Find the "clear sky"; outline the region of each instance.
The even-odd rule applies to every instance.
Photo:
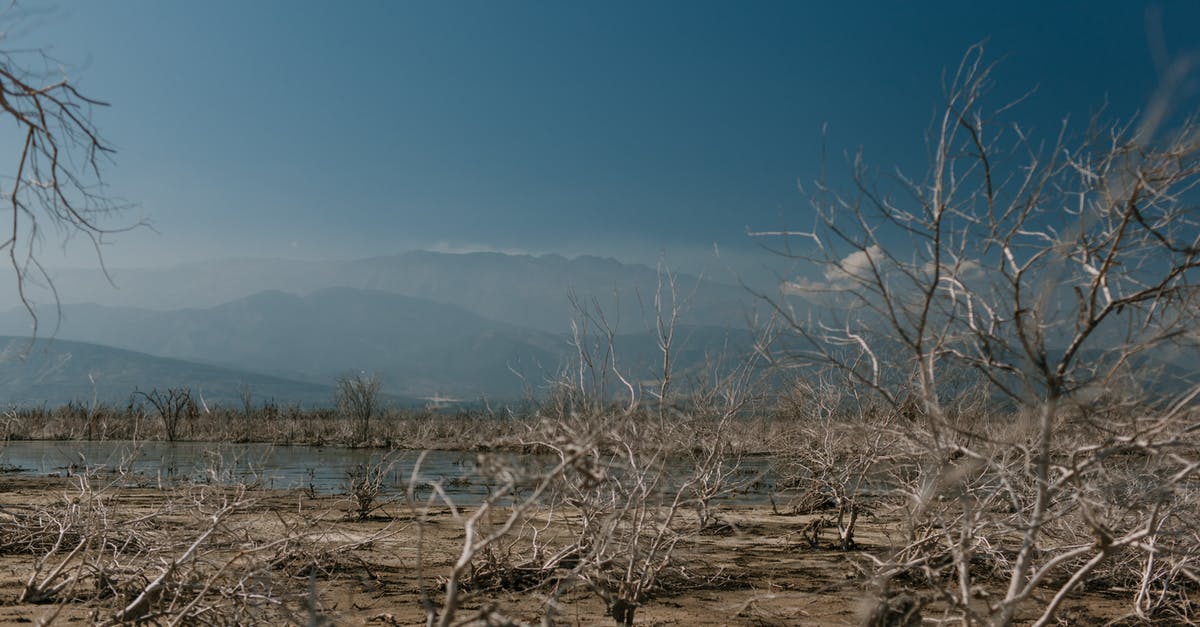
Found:
[[[156,229],[117,236],[107,256],[115,265],[150,265],[233,256],[352,258],[423,248],[447,250],[487,249],[600,254],[638,261],[711,250],[714,242],[733,254],[753,248],[745,230],[812,224],[795,184],[819,175],[821,127],[827,124],[833,170],[842,167],[841,151],[862,147],[870,164],[920,173],[925,160],[924,133],[941,96],[941,76],[971,44],[986,39],[989,55],[1001,61],[995,89],[998,101],[1038,88],[1014,117],[1039,132],[1051,133],[1066,113],[1081,121],[1105,101],[1114,115],[1128,116],[1144,104],[1158,81],[1157,50],[1171,57],[1200,48],[1200,1],[1161,2],[1161,37],[1141,2],[421,2],[284,2],[63,1],[44,13],[40,2],[22,2],[31,17],[4,43],[47,47],[88,95],[112,102],[95,120],[119,153],[107,174],[113,193],[138,204],[126,218],[149,217]]]

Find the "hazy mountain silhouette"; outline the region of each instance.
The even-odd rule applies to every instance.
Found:
[[[362,370],[379,373],[388,392],[420,396],[447,394],[477,398],[482,395],[519,396],[521,382],[508,366],[557,371],[565,341],[560,337],[488,320],[459,307],[390,293],[349,288],[327,288],[302,297],[277,291],[263,292],[215,307],[164,312],[93,305],[65,305],[59,338],[100,343],[159,356],[190,360],[328,385],[340,374]],[[16,309],[0,315],[0,332],[11,332],[27,323],[27,315]]]
[[[151,354],[326,385],[351,370],[379,373],[386,392],[415,397],[448,395],[474,401],[482,397],[509,399],[546,392],[568,361],[578,359],[567,334],[553,334],[484,318],[461,307],[382,291],[331,287],[302,296],[276,291],[263,292],[211,308],[164,311],[84,305],[65,305],[59,339],[91,342]],[[680,325],[676,336],[674,368],[680,375],[712,363],[723,353],[743,353],[750,343],[750,332],[734,332],[724,328]],[[614,342],[623,373],[634,381],[657,377],[663,360],[652,332],[619,335]],[[28,322],[27,314],[19,308],[0,314],[0,333],[19,334]],[[593,332],[592,343],[601,339]]]
[[[576,312],[569,296],[573,291],[577,302],[588,308],[599,306],[611,320],[621,319],[620,331],[629,333],[649,328],[654,315],[655,293],[659,285],[659,274],[655,268],[637,264],[624,264],[610,258],[583,256],[571,259],[556,255],[529,256],[494,253],[449,254],[418,251],[394,256],[373,258],[342,264],[340,272],[350,286],[400,293],[458,305],[486,317],[554,333],[565,333]],[[681,273],[676,275],[677,291],[691,325],[744,326],[747,306],[753,303],[746,290]],[[664,286],[665,303],[671,301]]]
[[[557,334],[566,332],[575,313],[568,295],[573,291],[584,306],[599,305],[611,319],[620,316],[622,331],[631,332],[648,329],[659,277],[656,269],[641,264],[624,264],[613,259],[585,256],[569,259],[559,255],[530,256],[495,253],[443,253],[416,251],[396,255],[349,261],[294,261],[271,259],[248,259],[205,262],[151,269],[112,269],[113,287],[99,270],[57,270],[52,274],[63,303],[94,303],[112,307],[131,307],[163,311],[187,308],[210,308],[271,289],[299,295],[330,287],[351,287],[391,292],[460,306],[485,318]],[[690,324],[744,327],[746,309],[754,304],[745,289],[680,273],[676,276],[680,300],[686,300],[687,320]],[[18,304],[10,285],[0,284],[0,303]],[[52,317],[53,309],[44,309],[43,318]]]
[[[28,337],[0,336],[0,402],[7,404],[55,406],[75,401],[87,404],[94,400],[110,404],[123,404],[136,388],[145,391],[175,387],[188,387],[211,406],[217,402],[225,406],[240,406],[243,387],[249,384],[255,403],[275,398],[280,403],[303,403],[307,405],[330,405],[334,401],[331,387],[140,353],[82,342],[40,339],[34,342]],[[417,403],[414,399],[390,398],[391,402],[406,404]]]
[[[656,376],[661,360],[654,334],[655,295],[660,289],[666,309],[672,300],[656,268],[603,258],[415,251],[396,255],[348,261],[226,260],[155,269],[114,269],[115,290],[99,271],[57,271],[54,280],[64,303],[58,330],[54,308],[40,308],[40,335],[87,342],[324,385],[349,371],[377,371],[387,392],[419,397],[437,395],[514,398],[526,392],[543,393],[574,355],[567,335],[581,308],[603,315],[619,334],[618,349],[622,365],[635,380]],[[742,288],[680,273],[674,277],[681,310],[680,324],[695,341],[679,341],[676,367],[681,371],[707,362],[729,342],[731,328],[743,328],[754,299]],[[21,307],[0,313],[0,334],[30,335],[30,317]],[[743,332],[734,343],[745,348],[749,336]]]

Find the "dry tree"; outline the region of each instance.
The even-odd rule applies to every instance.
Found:
[[[822,277],[788,280],[778,294],[761,294],[807,351],[791,359],[835,368],[853,385],[869,391],[907,421],[904,437],[923,453],[919,470],[899,480],[895,495],[909,495],[910,541],[879,565],[879,577],[915,576],[954,619],[973,624],[1051,623],[1073,593],[1116,565],[1144,574],[1130,605],[1137,614],[1186,600],[1200,552],[1184,495],[1194,493],[1199,462],[1196,438],[1198,386],[1186,364],[1196,362],[1200,306],[1200,129],[1194,116],[1164,117],[1158,101],[1134,124],[1106,124],[1098,120],[1077,140],[1066,124],[1047,146],[1005,119],[1016,103],[987,108],[993,68],[976,45],[948,77],[943,107],[931,128],[929,169],[923,178],[873,179],[860,154],[852,160],[853,188],[845,193],[819,182],[810,197],[817,228],[787,235],[809,240],[809,254],[787,253],[818,266]],[[992,411],[974,418],[952,410],[971,385],[980,387]],[[1121,473],[1137,476],[1136,489],[1111,485]]]
[[[453,625],[466,596],[495,586],[529,593],[535,589],[547,598],[546,621],[552,623],[563,596],[580,588],[601,598],[610,616],[620,625],[632,624],[638,608],[658,590],[697,576],[676,560],[676,547],[713,524],[718,501],[749,481],[739,475],[741,445],[728,438],[742,410],[755,399],[759,380],[756,360],[739,361],[734,368],[714,364],[709,385],[690,395],[672,374],[676,327],[683,302],[671,275],[662,269],[656,304],[657,345],[663,360],[648,393],[656,411],[639,411],[643,392],[615,351],[616,319],[608,316],[594,301],[589,307],[573,299],[579,318],[573,326],[576,361],[564,371],[545,413],[549,414],[522,439],[522,450],[549,452],[549,462],[492,455],[479,457],[476,471],[489,492],[478,506],[462,509],[445,493],[442,484],[419,476],[420,460],[410,479],[409,502],[418,525],[418,560],[427,625]],[[424,582],[424,530],[432,506],[447,508],[464,533],[461,549],[435,594]],[[426,500],[415,496],[422,485],[430,490]],[[489,620],[499,620],[494,607],[485,612]],[[620,390],[621,404],[613,404],[613,390]],[[694,510],[696,523],[687,517]]]
[[[542,506],[559,481],[565,469],[575,463],[579,453],[573,453],[546,469],[536,469],[517,463],[509,463],[496,459],[481,458],[485,476],[491,480],[490,492],[472,511],[460,508],[444,490],[441,481],[425,477],[420,472],[426,454],[422,453],[416,461],[408,482],[407,501],[417,525],[417,570],[418,584],[427,625],[443,627],[453,624],[475,572],[477,561],[494,546],[506,539],[513,530],[523,527],[533,511]],[[441,604],[437,603],[425,584],[424,535],[433,507],[447,506],[454,521],[462,526],[464,535],[459,555],[454,559],[442,585]],[[422,500],[418,495],[418,487],[428,487],[428,497]]]
[[[361,521],[366,520],[373,514],[387,505],[388,501],[380,498],[384,495],[386,480],[399,459],[395,450],[391,450],[383,455],[353,466],[346,472],[346,492],[352,501],[352,518]],[[315,494],[315,490],[310,483],[309,494]]]
[[[0,32],[0,115],[15,127],[17,142],[3,169],[8,188],[1,188],[10,216],[5,236],[0,237],[0,253],[5,255],[14,273],[19,298],[33,321],[33,336],[37,336],[38,320],[35,303],[30,298],[29,287],[37,283],[49,290],[57,303],[57,295],[50,277],[37,255],[42,232],[48,225],[57,228],[65,240],[78,235],[89,239],[103,268],[102,246],[106,235],[133,227],[110,227],[109,219],[125,207],[107,194],[102,174],[114,152],[91,119],[95,110],[108,104],[82,93],[61,64],[40,50],[15,47],[6,32]],[[0,23],[11,27],[23,19],[21,8],[14,3],[0,13]]]
[[[356,374],[348,374],[337,378],[335,382],[335,399],[339,413],[353,424],[355,441],[360,444],[366,444],[370,434],[370,421],[379,410],[379,393],[381,381],[377,375],[369,375],[364,372]]]
[[[135,389],[130,398],[130,404],[133,405],[138,397],[151,406],[162,422],[165,436],[169,442],[175,442],[182,435],[180,428],[190,426],[195,423],[199,410],[189,388],[183,387],[168,388],[165,392],[159,392],[156,387],[148,393]],[[141,409],[135,410],[140,413]]]

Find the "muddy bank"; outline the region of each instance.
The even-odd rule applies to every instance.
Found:
[[[306,494],[303,490],[167,489],[95,485],[81,492],[77,479],[0,475],[0,515],[5,533],[0,559],[0,624],[22,624],[46,620],[59,624],[103,623],[118,618],[168,623],[189,603],[196,602],[185,622],[308,623],[316,616],[333,624],[424,624],[424,602],[439,606],[444,601],[446,577],[464,547],[464,520],[476,511],[435,505],[416,511],[400,500],[388,501],[359,521],[355,502],[344,496]],[[680,534],[673,552],[678,568],[664,574],[637,609],[637,624],[720,625],[830,625],[859,623],[878,599],[868,575],[872,556],[884,556],[899,539],[894,537],[898,524],[881,513],[863,521],[853,550],[836,549],[821,512],[799,515],[773,512],[770,506],[730,506],[719,509],[716,522],[703,532]],[[550,572],[533,572],[523,565],[531,535],[516,531],[492,551],[478,556],[463,583],[458,619],[487,615],[536,624],[550,613],[557,624],[602,624],[613,620],[595,582],[582,579],[567,560]],[[142,528],[140,546],[123,546],[117,558],[82,556],[98,546],[68,536],[57,550],[48,516],[68,516],[71,510],[79,516],[107,516],[110,520],[79,521],[80,529],[121,538],[112,524]],[[1099,624],[1124,613],[1120,602],[1101,593],[1084,593],[1071,601],[1065,615],[1072,624]],[[537,530],[537,543],[549,549],[571,534],[575,520],[538,509],[521,522],[521,530]],[[24,598],[32,574],[44,579],[58,563],[78,575],[74,582],[41,598]],[[155,599],[122,616],[172,559],[179,563]],[[97,499],[103,507],[70,509],[71,500]],[[683,530],[697,523],[690,513],[681,512],[676,524]],[[194,553],[180,557],[208,529],[214,530]],[[482,521],[501,522],[506,512],[498,508]],[[937,617],[936,599],[922,613]],[[232,502],[218,525],[213,518]],[[43,537],[28,531],[39,524]]]

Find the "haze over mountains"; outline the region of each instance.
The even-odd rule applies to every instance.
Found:
[[[279,402],[286,390],[309,399],[343,373],[365,371],[379,374],[386,392],[407,397],[450,396],[466,399],[515,399],[527,393],[544,393],[575,353],[568,336],[572,319],[579,317],[571,299],[593,312],[601,311],[619,335],[615,342],[624,372],[635,380],[653,379],[662,358],[652,331],[659,274],[654,268],[592,257],[531,256],[490,253],[412,253],[346,262],[259,260],[214,262],[159,269],[115,271],[120,290],[111,288],[97,272],[69,271],[56,274],[56,286],[62,295],[62,325],[55,338],[90,343],[242,373],[247,377],[274,377],[255,385],[280,386]],[[676,343],[678,373],[693,372],[719,355],[731,356],[748,350],[752,335],[745,329],[754,301],[745,289],[688,275],[676,275],[677,293],[683,303]],[[40,394],[91,389],[86,376],[63,371],[36,384]],[[30,319],[21,307],[0,312],[0,335],[28,335]],[[84,348],[65,342],[48,350],[73,353],[67,361],[111,364],[113,357],[101,358],[102,346]],[[206,395],[238,397],[234,382],[219,383],[205,370]],[[37,394],[12,383],[0,389],[0,401],[37,400]],[[54,310],[42,308],[42,334],[54,324]],[[117,386],[128,383],[119,377],[98,377]],[[122,352],[120,360],[135,359]]]
[[[329,386],[292,381],[271,376],[185,361],[158,357],[104,346],[58,339],[53,341],[39,340],[31,344],[28,339],[0,336],[0,398],[10,404],[55,406],[74,401],[82,402],[85,406],[92,402],[120,405],[128,400],[135,389],[145,390],[187,387],[206,403],[236,406],[241,403],[240,390],[249,385],[256,403],[273,398],[306,405],[329,404],[334,396]],[[409,399],[393,399],[399,402],[416,402]]]
[[[624,330],[632,331],[650,316],[659,275],[653,267],[586,255],[570,259],[554,254],[536,256],[495,253],[448,253],[412,251],[396,255],[348,261],[296,261],[273,259],[223,260],[149,269],[112,269],[113,287],[99,269],[66,269],[53,272],[55,284],[63,304],[82,303],[161,310],[213,307],[269,289],[300,295],[327,287],[348,287],[391,292],[463,307],[483,317],[554,333],[566,332],[574,312],[567,293],[573,289],[585,300],[596,298],[610,316],[620,310]],[[688,322],[704,325],[743,326],[747,292],[741,287],[681,273],[676,276],[680,294],[689,296]],[[18,303],[12,284],[0,284],[0,302]]]

